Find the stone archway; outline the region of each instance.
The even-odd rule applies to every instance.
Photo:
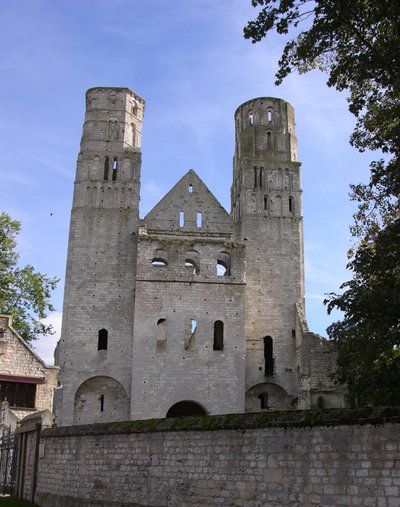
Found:
[[[97,376],[89,379],[82,383],[76,392],[74,404],[74,424],[88,424],[102,422],[120,421],[129,419],[129,401],[125,390],[121,383],[111,377],[103,376]]]
[[[289,410],[293,408],[292,403],[292,399],[284,388],[274,383],[261,383],[253,386],[247,391],[245,400],[246,412],[257,412],[267,410]]]
[[[187,400],[185,400],[176,403],[170,407],[165,417],[177,417],[194,416],[207,415],[206,410],[199,404],[195,402]]]

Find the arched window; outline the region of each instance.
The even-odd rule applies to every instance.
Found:
[[[158,267],[158,268],[167,266],[167,254],[165,250],[163,249],[155,249],[151,263],[152,267]]]
[[[188,188],[188,192],[191,193],[193,192],[193,185],[191,184],[189,184]]]
[[[180,211],[179,218],[179,225],[180,227],[184,227],[185,221],[184,215],[184,211]]]
[[[214,329],[213,346],[213,350],[220,351],[222,351],[224,346],[224,325],[222,321],[219,320],[214,322]]]
[[[253,125],[254,123],[254,114],[253,112],[249,112],[248,115],[248,125]]]
[[[202,212],[197,212],[196,219],[196,226],[197,228],[201,228],[202,226]]]
[[[106,156],[105,158],[104,169],[104,180],[107,181],[108,181],[109,173],[109,157]]]
[[[272,376],[274,372],[273,346],[273,341],[271,336],[267,336],[263,338],[264,344],[264,352],[265,372],[265,376]]]
[[[114,158],[112,166],[112,181],[116,181],[117,175],[118,163],[117,158]]]
[[[220,252],[217,259],[217,276],[221,277],[226,276],[230,276],[231,272],[231,257],[229,253],[225,252]]]
[[[273,117],[272,111],[270,110],[268,110],[267,113],[267,119],[268,123],[272,123]]]
[[[187,252],[185,258],[185,269],[187,269],[190,273],[194,275],[198,275],[200,270],[200,267],[199,254],[197,251],[193,250]]]
[[[98,350],[107,350],[108,346],[108,332],[107,330],[103,328],[104,329],[99,330],[98,335]]]

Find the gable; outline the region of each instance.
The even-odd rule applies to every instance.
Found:
[[[233,223],[230,216],[198,176],[193,170],[189,170],[186,174],[161,200],[146,216],[143,220],[143,224],[150,229],[183,233],[230,233],[233,229]]]

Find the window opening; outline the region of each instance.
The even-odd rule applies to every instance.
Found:
[[[214,329],[213,346],[213,350],[218,351],[222,351],[223,349],[224,343],[224,325],[222,321],[219,320],[214,322]]]
[[[193,185],[191,184],[189,184],[188,188],[188,192],[191,193],[193,192]]]
[[[248,121],[249,125],[253,125],[254,123],[254,113],[250,112],[248,115]]]
[[[197,321],[193,319],[191,319],[191,334],[193,335],[195,332],[197,328]]]
[[[100,398],[100,411],[103,412],[104,410],[104,395],[101,395]]]
[[[257,188],[258,184],[257,171],[257,167],[254,166],[254,188]]]
[[[162,323],[166,322],[166,319],[164,318],[160,318],[157,322],[157,326],[162,324]]]
[[[317,402],[317,408],[322,410],[323,408],[324,410],[324,399],[322,395],[320,395],[319,397],[318,395]]]
[[[266,196],[264,196],[264,210],[268,210],[268,197]]]
[[[217,272],[217,276],[221,277],[226,276],[230,276],[231,272],[231,257],[229,253],[225,252],[221,252],[218,257],[216,270]]]
[[[151,260],[151,265],[155,267],[163,267],[167,266],[167,261],[161,258],[153,258],[152,262]]]
[[[197,212],[196,220],[196,224],[197,228],[201,228],[202,226],[202,212]]]
[[[135,147],[136,139],[136,129],[134,124],[132,122],[131,127],[132,144],[133,147]]]
[[[101,329],[98,333],[98,350],[107,350],[108,346],[108,331],[105,329]]]
[[[272,376],[273,374],[274,369],[273,350],[273,341],[271,336],[268,336],[263,339],[264,341],[264,350],[265,372],[265,376]]]
[[[12,382],[4,381],[0,381],[0,401],[8,400],[10,407],[27,408],[35,408],[36,388],[36,384],[32,383]]]
[[[259,187],[262,188],[263,184],[263,168],[260,168],[259,171]]]
[[[179,220],[179,225],[180,227],[184,227],[184,212],[182,211],[180,211]]]
[[[268,409],[268,393],[264,392],[257,397],[260,399],[261,409]]]
[[[269,110],[267,113],[267,118],[269,123],[273,122],[272,121],[272,111]]]
[[[293,213],[294,209],[293,201],[293,197],[289,197],[289,212],[292,213]]]
[[[104,178],[102,178],[106,181],[108,181],[109,173],[109,157],[105,157],[104,170]]]
[[[199,270],[195,262],[190,259],[186,259],[185,262],[185,268],[189,268],[187,269],[192,272],[193,275],[197,275]]]
[[[116,157],[113,161],[112,168],[113,169],[112,174],[112,181],[116,181],[117,171],[117,167],[118,165]]]

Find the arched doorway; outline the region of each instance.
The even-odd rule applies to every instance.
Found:
[[[293,408],[292,399],[284,388],[274,383],[266,383],[257,384],[250,388],[246,393],[246,412],[257,412],[267,410],[289,410]]]
[[[178,402],[171,406],[166,415],[167,418],[171,417],[175,417],[196,416],[207,415],[207,413],[203,407],[199,404],[195,402],[186,400]]]

